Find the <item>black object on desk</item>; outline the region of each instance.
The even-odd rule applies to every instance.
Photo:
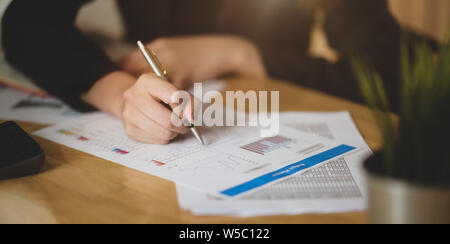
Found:
[[[11,121],[0,124],[0,180],[23,177],[33,175],[39,173],[45,161],[45,155],[39,144],[36,142],[14,122]]]

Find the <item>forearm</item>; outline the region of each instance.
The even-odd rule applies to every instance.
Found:
[[[82,95],[82,100],[86,103],[98,109],[120,118],[122,113],[124,101],[123,96],[124,92],[134,85],[136,81],[135,77],[125,72],[121,71],[117,71],[107,75],[95,83],[90,90]]]
[[[225,75],[232,74],[257,78],[265,78],[266,74],[259,49],[252,41],[240,37],[225,35],[200,35],[196,36],[183,36],[168,38],[160,38],[146,45],[155,52],[163,66],[169,71],[169,79],[177,85],[186,82],[201,81],[220,78]],[[120,60],[118,64],[122,69],[137,76],[152,71],[139,50],[135,50],[134,52]]]
[[[101,48],[82,34],[73,24],[80,7],[90,0],[73,0],[69,1],[51,0],[32,1],[24,0],[15,0],[11,4],[5,14],[3,21],[2,35],[4,48],[7,60],[13,65],[29,77],[39,86],[55,96],[63,100],[75,109],[81,111],[93,110],[81,100],[81,94],[85,93],[94,85],[95,81],[99,80],[106,75],[119,69],[105,54]]]

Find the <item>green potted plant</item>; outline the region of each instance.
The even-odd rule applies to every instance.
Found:
[[[398,115],[398,124],[394,119],[381,77],[368,64],[360,59],[352,64],[359,83],[361,91],[367,103],[373,111],[383,142],[383,149],[365,162],[365,168],[368,173],[369,205],[370,222],[375,224],[384,223],[403,223],[407,224],[424,223],[450,223],[450,44],[447,38],[437,53],[433,53],[425,43],[403,44],[401,62],[401,72],[402,76],[400,109]]]

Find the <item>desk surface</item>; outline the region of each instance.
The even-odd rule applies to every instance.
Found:
[[[279,216],[247,218],[213,217],[195,216],[185,211],[180,210],[177,201],[174,183],[143,173],[121,166],[40,138],[34,138],[39,142],[46,153],[47,159],[42,173],[35,176],[0,182],[0,223],[189,223],[309,223],[367,223],[366,213],[361,212],[319,215]],[[280,111],[326,111],[349,110],[365,139],[372,149],[376,149],[379,145],[379,138],[369,110],[363,106],[327,95],[281,82],[269,81],[262,82],[242,80],[237,79],[229,82],[227,90],[280,90]],[[28,123],[19,123],[29,134],[45,126]]]

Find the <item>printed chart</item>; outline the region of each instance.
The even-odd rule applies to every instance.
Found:
[[[294,142],[293,140],[282,136],[277,136],[273,137],[267,138],[245,145],[240,148],[262,155],[264,155],[271,152],[276,150],[282,147],[286,147]]]
[[[136,142],[130,139],[124,131],[120,120],[102,113],[98,113],[85,116],[39,131],[34,134],[120,164],[141,171],[187,186],[209,193],[229,197],[233,197],[256,190],[261,187],[307,169],[313,168],[327,161],[356,149],[355,147],[340,144],[325,138],[319,137],[286,127],[282,127],[278,136],[267,138],[260,138],[260,131],[258,127],[236,127],[204,128],[201,132],[205,139],[207,146],[200,145],[192,135],[182,136],[169,145],[149,145]]]
[[[320,167],[308,171],[262,189],[242,198],[242,200],[267,200],[276,199],[280,200],[287,199],[318,199],[331,198],[335,199],[348,198],[363,198],[362,194],[344,158],[339,158]]]

